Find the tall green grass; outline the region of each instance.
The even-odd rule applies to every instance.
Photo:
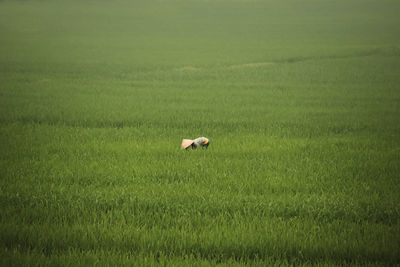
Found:
[[[0,1],[0,264],[5,266],[104,265],[234,266],[251,265],[399,265],[400,215],[399,177],[400,169],[400,83],[399,4],[395,1],[238,1],[45,1]],[[180,151],[181,138],[193,138],[206,135],[212,142],[208,150]]]

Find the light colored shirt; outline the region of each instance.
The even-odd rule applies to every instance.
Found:
[[[206,145],[209,141],[207,138],[203,137],[198,137],[200,138],[196,138],[193,142],[193,146],[194,144],[195,148],[201,147]]]

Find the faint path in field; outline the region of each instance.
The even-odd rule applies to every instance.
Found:
[[[250,68],[255,68],[259,67],[268,66],[274,64],[274,62],[255,62],[257,63],[252,63],[240,64],[228,66],[229,69],[233,69]]]
[[[377,55],[382,56],[391,57],[400,56],[400,48],[396,46],[392,46],[390,47],[383,47],[367,50],[357,52],[353,53],[344,54],[312,56],[301,56],[279,59],[274,61],[258,62],[249,62],[247,63],[230,65],[218,67],[218,69],[227,69],[231,70],[244,69],[250,69],[259,68],[267,66],[271,66],[277,64],[286,64],[310,61],[336,59],[359,58],[373,56]],[[202,68],[189,65],[178,68],[173,69],[179,72],[194,72],[202,70]]]
[[[192,66],[182,66],[184,67],[177,68],[174,70],[181,72],[192,72],[199,71],[200,69],[200,68]]]
[[[233,69],[252,68],[256,68],[271,65],[276,63],[272,62],[254,62],[252,63],[248,63],[231,65],[223,67],[223,69]],[[182,67],[173,69],[176,71],[181,72],[194,72],[202,70],[203,69],[198,67],[192,66],[184,66]]]
[[[367,57],[376,55],[381,56],[400,56],[400,48],[396,46],[392,46],[390,47],[383,47],[367,50],[357,52],[350,54],[327,55],[316,56],[302,57],[303,56],[293,57],[289,58],[275,61],[275,63],[294,63],[315,60],[337,59],[358,58]]]

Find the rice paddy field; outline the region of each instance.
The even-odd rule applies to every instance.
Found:
[[[399,266],[400,260],[400,2],[396,0],[284,0],[164,0],[68,1],[46,0],[4,1],[0,2],[0,266],[17,266],[316,266],[358,265],[367,266]],[[181,139],[205,136],[210,139],[210,148],[187,151],[180,149]]]

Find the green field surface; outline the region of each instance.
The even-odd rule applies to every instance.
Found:
[[[399,266],[400,259],[400,1],[393,0],[171,0],[63,1],[55,0],[1,1],[0,6],[0,266],[283,266],[287,265],[322,266],[352,265],[371,266]],[[210,148],[186,151],[180,149],[181,139],[205,136],[210,139]]]

